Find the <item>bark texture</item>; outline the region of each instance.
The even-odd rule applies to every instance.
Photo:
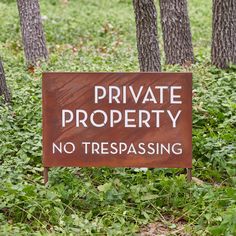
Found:
[[[236,0],[213,0],[213,4],[212,35],[212,39],[211,56],[212,64],[219,68],[223,69],[228,67],[231,62],[236,63]]]
[[[41,60],[46,60],[48,57],[48,51],[47,51],[45,38],[43,30],[41,17],[40,14],[40,9],[38,0],[17,0],[18,10],[19,12],[21,28],[23,45],[24,46],[24,50],[26,61],[28,66],[34,66]]]
[[[2,62],[0,59],[0,96],[4,96],[4,99],[6,103],[9,103],[11,99],[11,96],[9,91],[7,87],[6,81],[5,74]]]
[[[164,48],[166,60],[166,64],[190,64],[194,62],[194,57],[193,53],[192,40],[189,17],[188,15],[187,0],[159,0],[160,4],[161,22],[163,34]]]
[[[160,57],[160,53],[157,34],[157,13],[155,5],[153,0],[133,0],[133,4],[134,8],[136,24],[136,33],[137,43],[138,55],[139,59],[140,71],[148,72],[149,71],[160,71],[161,69]]]

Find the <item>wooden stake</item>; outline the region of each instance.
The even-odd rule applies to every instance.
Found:
[[[192,180],[192,168],[187,168],[187,178],[188,182],[191,182]]]
[[[49,168],[48,167],[44,167],[43,176],[44,174],[44,184],[46,185],[48,181],[48,174]]]

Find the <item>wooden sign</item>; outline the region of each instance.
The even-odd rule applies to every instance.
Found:
[[[43,73],[43,167],[71,166],[86,167],[147,167],[192,168],[192,73]]]

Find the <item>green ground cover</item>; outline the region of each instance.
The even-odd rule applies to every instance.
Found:
[[[55,168],[50,171],[50,180],[46,189],[42,182],[41,105],[41,71],[138,71],[134,18],[131,0],[70,0],[68,5],[56,0],[41,0],[41,10],[50,56],[49,62],[45,63],[32,74],[27,73],[24,61],[16,3],[12,0],[0,0],[0,53],[3,59],[8,83],[13,95],[13,101],[10,107],[0,106],[0,235],[46,235],[50,234],[75,235],[137,235],[143,226],[153,222],[160,221],[173,231],[180,221],[185,225],[184,233],[191,235],[236,235],[236,106],[236,69],[233,65],[229,70],[220,70],[210,65],[211,17],[211,0],[189,0],[189,7],[196,63],[190,68],[175,66],[163,66],[163,71],[193,71],[193,104],[193,175],[203,181],[199,184],[186,182],[184,169],[157,169],[144,172],[136,172],[132,169],[119,168],[115,169],[101,168]],[[161,50],[163,56],[163,43],[160,39]]]

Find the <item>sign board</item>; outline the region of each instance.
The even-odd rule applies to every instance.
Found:
[[[146,167],[177,168],[192,168],[192,73],[43,73],[43,167],[71,166],[86,167]]]

